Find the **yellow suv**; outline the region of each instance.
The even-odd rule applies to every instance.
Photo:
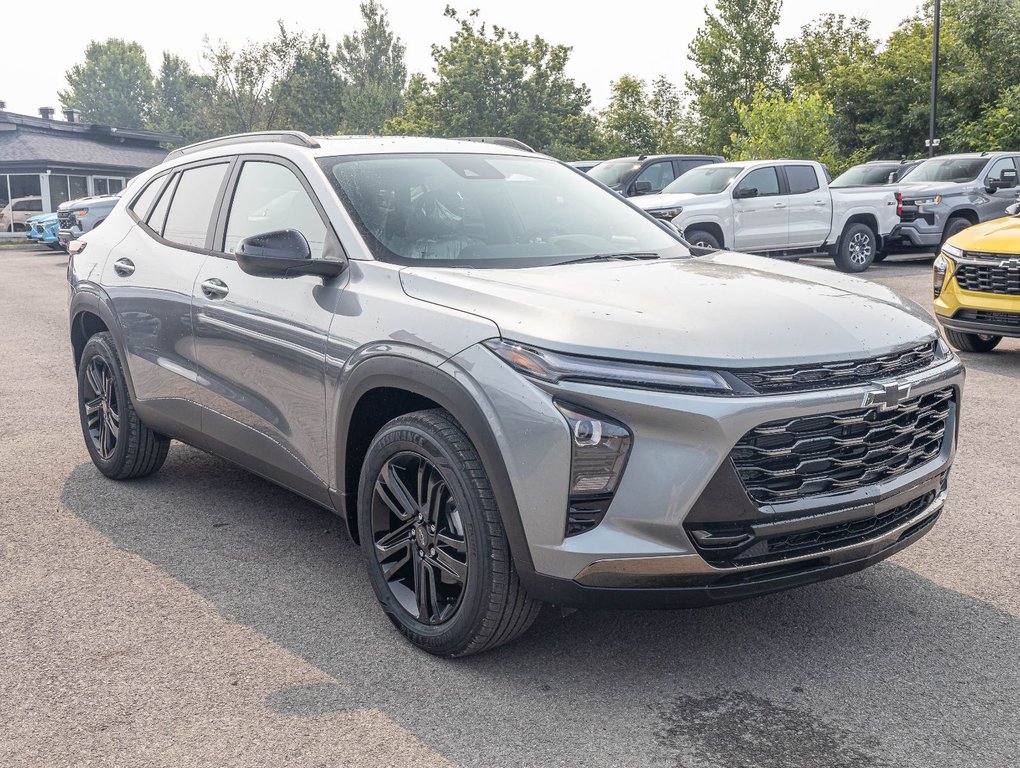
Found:
[[[943,327],[948,341],[960,350],[972,352],[989,352],[997,346],[1003,337],[1020,337],[1020,203],[1007,208],[1009,216],[970,227],[947,240],[935,261],[933,278],[936,316]]]

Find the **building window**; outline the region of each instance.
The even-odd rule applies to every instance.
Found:
[[[41,182],[39,174],[10,174],[0,176],[0,232],[25,231],[25,219],[42,212]]]
[[[125,186],[125,178],[111,177],[93,176],[93,195],[111,195],[120,192]]]
[[[88,196],[87,176],[55,174],[48,175],[49,182],[50,202],[51,209],[56,210],[58,206],[66,202]]]

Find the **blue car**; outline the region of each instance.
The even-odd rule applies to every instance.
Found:
[[[56,213],[45,213],[32,216],[26,220],[26,236],[31,241],[43,243],[55,250],[64,250],[58,239],[59,221]]]

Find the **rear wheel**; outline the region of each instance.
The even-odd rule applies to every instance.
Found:
[[[94,464],[106,476],[119,480],[141,477],[155,472],[164,464],[171,440],[150,429],[140,421],[131,403],[124,374],[111,334],[103,332],[91,337],[85,345],[79,365],[78,382],[79,414],[86,445]]]
[[[694,246],[711,250],[720,250],[722,246],[717,237],[707,230],[694,228],[695,229],[685,230],[684,237],[687,242]]]
[[[845,272],[856,273],[865,271],[874,262],[877,251],[877,237],[871,228],[861,223],[848,225],[840,239],[834,259],[837,268]]]
[[[411,642],[429,653],[450,657],[471,655],[509,642],[527,630],[537,616],[541,604],[529,597],[519,582],[491,487],[480,459],[467,436],[447,412],[438,409],[413,413],[393,419],[376,435],[367,452],[360,479],[358,505],[360,538],[372,585],[388,618]]]
[[[1002,336],[987,334],[973,334],[960,332],[950,329],[944,329],[947,340],[955,347],[962,351],[984,353],[992,351],[1002,340]]]

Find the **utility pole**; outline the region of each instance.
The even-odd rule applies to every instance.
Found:
[[[936,138],[936,117],[938,82],[939,64],[939,46],[940,28],[941,0],[934,0],[934,13],[931,82],[929,128],[929,134],[927,142],[929,157],[933,157],[935,150],[940,140]]]

